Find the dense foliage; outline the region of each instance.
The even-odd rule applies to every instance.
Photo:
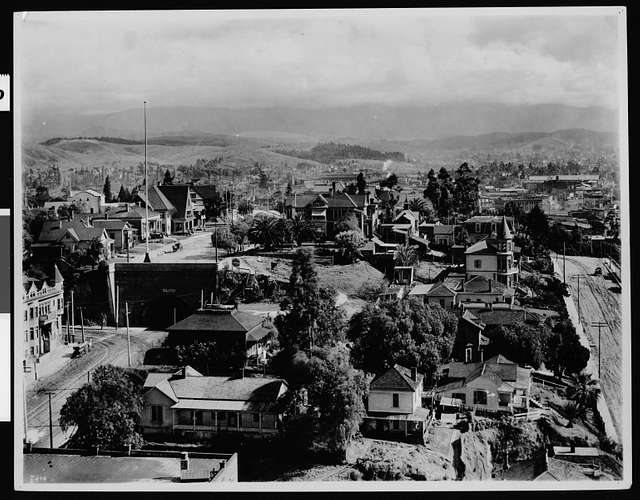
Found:
[[[143,441],[136,428],[142,414],[141,384],[122,368],[111,366],[99,366],[93,371],[91,381],[72,393],[63,406],[60,413],[60,424],[63,431],[75,426],[76,430],[72,438],[73,446],[87,449],[97,447],[115,450],[124,448],[130,445],[135,448],[141,447]]]
[[[433,382],[439,365],[449,359],[457,330],[457,317],[439,306],[429,306],[416,299],[384,302],[377,306],[370,304],[351,318],[347,335],[348,339],[353,343],[352,356],[354,366],[375,374],[380,373],[397,363],[407,367],[415,367],[424,374],[427,383]]]

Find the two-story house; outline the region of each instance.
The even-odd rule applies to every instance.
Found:
[[[103,209],[105,202],[104,194],[98,192],[92,189],[86,189],[72,194],[68,199],[69,203],[76,205],[82,212],[92,214],[99,214]]]
[[[64,280],[58,268],[54,264],[52,276],[43,278],[23,277],[23,294],[22,298],[24,315],[23,320],[24,358],[25,362],[33,361],[53,350],[64,342],[61,318],[64,312]]]
[[[379,375],[370,383],[369,394],[367,402],[367,413],[363,423],[363,430],[372,435],[384,435],[413,440],[423,443],[430,419],[430,411],[422,407],[423,375],[418,373],[415,368],[409,369],[397,364]]]
[[[242,377],[238,378],[214,376],[204,376],[188,365],[174,373],[149,373],[144,383],[143,406],[143,415],[140,423],[143,435],[160,435],[166,437],[172,436],[199,440],[206,439],[221,433],[240,433],[246,436],[266,436],[276,434],[279,430],[282,417],[278,408],[279,401],[288,389],[284,380],[267,377]]]
[[[124,220],[118,219],[93,219],[92,223],[94,227],[104,229],[109,237],[113,242],[115,250],[119,252],[125,252],[134,246],[134,232],[132,226]]]
[[[190,232],[194,230],[195,215],[192,204],[191,191],[191,187],[187,185],[163,185],[158,187],[165,197],[169,200],[176,210],[172,217],[171,225],[172,225],[171,231],[178,234]]]
[[[154,185],[149,187],[148,192],[148,206],[150,211],[160,214],[160,224],[159,231],[170,236],[172,229],[172,217],[177,211],[175,207],[158,186]],[[144,188],[136,194],[134,201],[138,202],[144,208],[147,204],[146,195]]]
[[[483,276],[488,279],[496,280],[510,288],[514,285],[517,278],[518,269],[514,257],[514,251],[513,236],[504,215],[501,222],[491,237],[481,240],[467,248],[465,255],[466,272],[467,278],[474,276]]]
[[[499,227],[502,223],[503,218],[505,217],[510,230],[513,230],[513,218],[509,217],[488,215],[477,215],[471,217],[464,221],[463,226],[466,230],[469,237],[469,241],[473,243],[489,237],[498,231]]]

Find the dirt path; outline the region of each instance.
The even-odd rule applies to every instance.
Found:
[[[595,369],[594,375],[598,377],[598,355],[600,354],[600,380],[603,394],[609,408],[617,434],[622,436],[622,340],[621,317],[621,295],[615,292],[616,284],[602,276],[593,276],[596,267],[602,267],[601,259],[592,257],[566,256],[566,280],[575,305],[579,312],[581,323],[591,345],[591,353]],[[607,326],[601,328],[600,353],[598,352],[598,328],[591,325],[595,322],[604,322]],[[562,278],[563,270],[562,256],[555,258],[557,271]]]

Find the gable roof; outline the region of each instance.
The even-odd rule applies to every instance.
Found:
[[[455,233],[455,228],[458,226],[454,225],[442,224],[437,224],[433,226],[433,229],[434,235],[451,235]]]
[[[135,205],[129,207],[122,210],[116,211],[113,212],[109,211],[109,219],[146,219],[146,212],[145,208]],[[160,218],[161,214],[150,209],[149,212],[149,218]]]
[[[382,390],[415,391],[421,383],[424,377],[422,374],[418,374],[416,381],[412,380],[411,375],[411,370],[398,364],[396,364],[375,378],[370,385],[370,390]]]
[[[442,282],[435,284],[431,289],[426,292],[426,295],[430,297],[433,296],[437,297],[442,296],[455,296],[456,292],[450,288],[447,284]]]
[[[185,218],[186,208],[190,200],[189,191],[191,186],[185,185],[164,185],[158,187],[160,192],[166,197],[176,210],[175,214],[176,218]]]
[[[465,254],[469,255],[472,254],[490,254],[492,255],[497,253],[497,249],[494,245],[493,242],[487,239],[484,239],[477,242],[466,249]]]
[[[484,362],[472,363],[467,363],[455,361],[449,363],[449,368],[448,379],[464,379],[463,385],[466,385],[480,377],[488,377],[494,380],[497,386],[507,383],[516,388],[523,388],[528,386],[530,380],[531,370],[526,368],[522,368],[504,356],[500,354],[490,358]]]
[[[68,237],[78,242],[83,241],[90,241],[96,238],[106,237],[104,232],[104,228],[88,226],[81,221],[77,220],[66,221],[59,220],[55,221],[45,221],[42,229],[37,241],[42,243],[46,242],[53,243],[59,242]]]
[[[496,280],[492,280],[480,275],[470,276],[469,280],[463,281],[461,293],[485,293],[504,294],[507,287],[503,284]]]
[[[131,227],[126,220],[116,219],[117,220],[109,219],[95,219],[92,221],[94,226],[99,228],[103,228],[107,230],[118,230],[131,229]]]
[[[162,212],[165,211],[172,213],[176,212],[176,208],[174,206],[156,184],[149,187],[149,209]],[[146,194],[144,190],[140,190],[136,196],[144,203],[146,203]]]

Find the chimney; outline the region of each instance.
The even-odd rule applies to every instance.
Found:
[[[418,377],[417,376],[417,369],[418,368],[414,367],[412,368],[411,369],[411,378],[413,381],[417,381]]]

